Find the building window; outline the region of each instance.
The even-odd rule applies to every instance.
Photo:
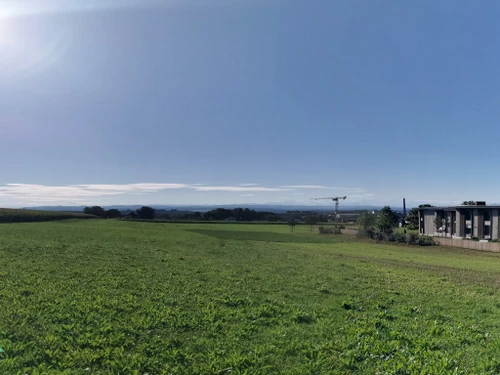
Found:
[[[484,211],[483,216],[484,221],[490,221],[491,219],[491,212],[489,210],[485,210],[487,211]]]
[[[465,219],[466,221],[470,221],[472,217],[471,212],[472,214],[471,210],[466,210],[465,213]]]
[[[485,238],[489,238],[490,236],[490,226],[484,226],[483,233],[483,237]]]

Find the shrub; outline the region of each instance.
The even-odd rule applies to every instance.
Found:
[[[429,236],[418,236],[417,234],[418,239],[418,243],[416,243],[420,246],[438,246],[439,244],[439,243],[435,241],[433,237]]]
[[[376,241],[383,241],[405,243],[409,245],[424,246],[433,246],[440,245],[434,239],[433,237],[427,236],[422,236],[416,233],[411,233],[407,234],[401,233],[385,233],[384,231],[364,230],[362,229],[358,231],[358,237],[363,238],[369,238]]]
[[[384,233],[380,231],[376,231],[375,233],[374,231],[374,234],[372,238],[377,241],[381,241],[385,240],[385,235]]]
[[[328,228],[326,228],[322,226],[321,225],[318,229],[320,234],[341,234],[341,226],[335,226]]]
[[[397,233],[393,234],[394,237],[396,242],[405,243],[407,242],[407,236],[403,233]]]
[[[406,240],[407,244],[412,245],[418,245],[419,243],[419,235],[415,233],[411,233],[407,235]]]
[[[361,238],[373,238],[374,234],[374,230],[372,229],[360,229],[357,234],[358,237]]]

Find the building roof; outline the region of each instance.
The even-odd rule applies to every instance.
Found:
[[[418,208],[418,210],[436,210],[453,211],[461,209],[500,209],[500,205],[461,205],[457,206],[450,206],[444,207],[434,206],[428,207]]]

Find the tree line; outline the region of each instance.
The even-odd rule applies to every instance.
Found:
[[[105,210],[105,209],[99,206],[93,206],[89,207],[85,207],[83,211],[84,213],[107,219],[120,218],[123,216],[120,210],[114,209]],[[155,209],[148,206],[144,206],[134,211],[130,212],[127,216],[130,216],[131,218],[144,219],[155,219]]]
[[[124,213],[116,209],[111,209],[107,210],[99,206],[84,207],[84,213],[107,219],[126,217],[133,219],[145,219],[182,220],[205,221],[228,221],[230,220],[248,222],[257,221],[298,223],[302,222],[312,226],[319,222],[327,222],[329,218],[326,214],[312,212],[290,211],[279,213],[264,211],[257,211],[246,208],[237,208],[233,209],[217,208],[203,213],[199,212],[187,212],[180,214],[171,215],[166,211],[161,210],[157,211],[150,207],[144,206],[137,210],[133,211],[127,211]]]

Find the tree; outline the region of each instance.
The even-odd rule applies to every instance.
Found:
[[[106,211],[105,212],[105,217],[108,218],[121,218],[121,216],[122,216],[120,211],[116,209],[111,209]]]
[[[392,229],[398,225],[399,221],[399,216],[388,206],[384,206],[380,212],[377,218],[376,225],[381,232],[388,233],[392,232]]]
[[[446,225],[447,221],[444,216],[444,213],[441,211],[436,211],[436,216],[434,220],[434,224],[437,232],[441,232],[445,230]]]
[[[104,217],[105,210],[102,207],[98,206],[94,206],[90,207],[85,207],[83,212],[86,214],[92,215],[100,217]]]
[[[444,217],[443,222],[443,224],[445,236],[447,236],[450,231],[451,223],[448,217]]]
[[[422,204],[417,207],[419,208],[412,208],[407,215],[405,219],[407,227],[412,230],[417,230],[419,227],[419,218],[418,213],[420,208],[432,207],[432,205],[428,204]]]
[[[366,231],[375,227],[375,226],[377,222],[377,216],[369,212],[367,212],[362,214],[358,217],[356,222],[360,230]]]
[[[474,205],[474,201],[463,201],[461,205],[468,206]]]
[[[290,228],[290,231],[293,232],[294,230],[294,228],[297,223],[297,221],[295,217],[293,216],[289,216],[288,221],[287,221]]]
[[[313,226],[317,224],[318,220],[318,218],[316,214],[312,214],[312,215],[307,216],[305,220],[308,225],[310,226],[310,231],[312,231]]]
[[[137,210],[136,211],[137,216],[141,219],[154,219],[155,215],[156,215],[155,211],[156,210],[152,208],[147,206],[144,206]]]

